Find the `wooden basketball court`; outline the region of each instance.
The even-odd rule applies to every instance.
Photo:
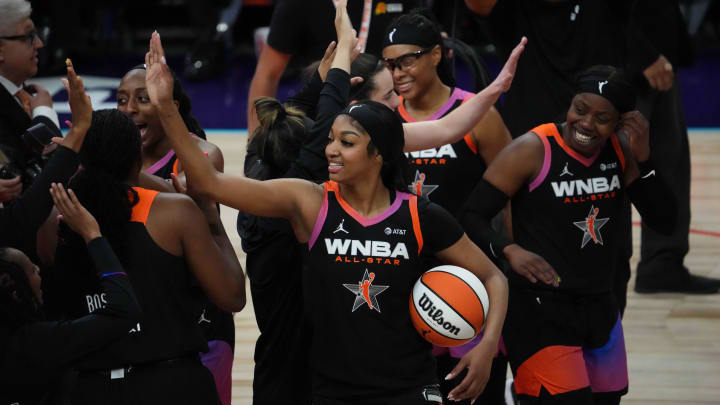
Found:
[[[640,295],[632,292],[634,277],[630,282],[627,311],[623,322],[627,347],[630,377],[630,393],[623,398],[622,404],[688,404],[720,404],[720,294],[705,296],[670,294]],[[690,240],[690,252],[685,262],[694,274],[720,277],[720,130],[695,130],[690,132],[692,160],[692,216]],[[233,371],[233,405],[252,404],[253,355],[254,343],[259,336],[248,291],[248,304],[243,311],[235,315],[236,331],[235,361]],[[223,150],[227,172],[242,173],[246,136],[244,132],[218,131],[209,134],[208,138]],[[222,219],[238,254],[244,264],[245,256],[240,247],[240,241],[235,229],[236,211],[223,206]],[[634,247],[633,270],[638,260],[640,235],[639,226],[633,228]]]

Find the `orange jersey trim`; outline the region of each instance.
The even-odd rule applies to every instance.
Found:
[[[130,221],[133,222],[139,222],[145,224],[149,215],[150,210],[158,191],[150,190],[138,187],[132,187],[138,193],[138,202],[133,206]]]
[[[418,244],[418,255],[422,251],[423,245],[423,241],[422,230],[421,232],[419,217],[417,203],[417,195],[412,195],[409,201],[409,205],[414,233]]]
[[[408,123],[416,122],[416,121],[409,113],[406,109],[404,105],[404,98],[401,96],[399,96],[400,100],[400,104],[397,109],[401,117]]]
[[[624,154],[618,138],[616,134],[611,135],[611,141],[615,151],[621,164],[623,171],[625,171],[626,165]]]
[[[472,137],[471,133],[467,133],[463,138],[470,150],[476,155],[478,155],[478,148],[473,137]],[[474,94],[468,96],[460,103],[463,104],[474,96]]]
[[[598,148],[597,152],[591,157],[585,157],[580,154],[567,145],[558,130],[555,124],[551,123],[543,124],[529,131],[535,133],[544,135],[550,137],[550,136],[554,137],[557,143],[566,153],[579,162],[587,167],[591,166],[602,150],[602,148]]]

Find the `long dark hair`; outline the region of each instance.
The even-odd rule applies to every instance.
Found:
[[[456,84],[452,66],[446,55],[447,51],[442,38],[440,26],[431,10],[427,8],[422,7],[413,9],[409,13],[401,15],[395,18],[387,28],[386,31],[388,33],[397,28],[406,27],[413,27],[414,30],[420,30],[426,32],[427,36],[433,38],[426,46],[440,46],[441,54],[441,58],[436,70],[441,81],[446,85],[454,88]]]
[[[173,91],[173,100],[178,101],[178,110],[188,130],[204,140],[206,140],[207,136],[197,120],[192,113],[192,102],[182,86],[178,77],[172,69],[170,70],[174,80]],[[146,70],[146,66],[143,64],[139,64],[130,69],[126,74],[134,70]]]
[[[93,112],[91,125],[86,135],[80,154],[82,169],[70,180],[69,185],[85,208],[96,218],[102,233],[109,241],[120,257],[122,257],[127,243],[125,236],[125,225],[130,219],[132,208],[137,202],[138,197],[128,181],[129,176],[141,166],[141,139],[137,127],[129,117],[116,109],[106,109]],[[81,238],[61,223],[59,234],[61,239],[83,250],[85,250]]]
[[[265,180],[282,176],[290,167],[292,163],[297,157],[307,133],[306,127],[302,112],[291,107],[286,107],[276,99],[269,97],[262,97],[255,100],[254,107],[260,124],[256,129],[247,148],[249,154],[257,156],[257,162],[246,175],[254,179]]]
[[[372,93],[376,90],[376,86],[374,80],[375,75],[382,71],[385,67],[380,58],[371,54],[362,53],[351,63],[350,77],[360,77],[364,80],[362,82],[351,87],[350,94],[350,100],[361,100],[370,99]]]
[[[41,310],[41,305],[37,300],[30,286],[25,272],[20,266],[13,262],[8,257],[9,248],[3,247],[0,250],[0,323],[12,330],[24,324],[36,321],[42,320],[43,316]]]

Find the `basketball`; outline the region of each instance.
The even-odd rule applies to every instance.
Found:
[[[460,267],[449,265],[441,265],[426,272],[417,280],[411,293],[409,305],[411,319],[416,329],[424,339],[437,346],[446,347],[458,346],[471,340],[482,330],[489,307],[489,300],[486,289],[480,280],[469,271]]]

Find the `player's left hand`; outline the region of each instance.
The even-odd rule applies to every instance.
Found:
[[[170,71],[167,65],[164,52],[159,34],[156,31],[152,33],[149,45],[149,51],[145,54],[146,74],[146,86],[151,103],[156,106],[173,103],[173,88],[174,80]]]
[[[448,399],[455,401],[467,399],[472,399],[472,404],[483,391],[490,377],[490,373],[493,359],[497,349],[497,344],[490,344],[490,342],[481,340],[472,350],[462,357],[456,366],[446,378],[446,380],[452,379],[456,377],[465,369],[467,369],[467,374],[460,384],[453,389],[448,395]]]
[[[635,158],[639,162],[644,162],[648,160],[650,156],[649,133],[649,122],[639,111],[635,110],[623,114],[620,118],[619,129],[618,133],[623,132],[627,134],[629,146]]]

